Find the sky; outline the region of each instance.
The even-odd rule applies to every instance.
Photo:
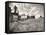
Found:
[[[34,15],[34,16],[38,14],[39,15],[43,17],[44,17],[44,6],[41,4],[35,4],[23,3],[11,3],[10,2],[9,7],[11,7],[12,11],[10,12],[14,12],[15,11],[14,8],[16,5],[17,9],[17,13],[18,11],[20,16],[21,15],[23,14],[31,16]]]

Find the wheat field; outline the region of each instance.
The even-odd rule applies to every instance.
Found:
[[[17,22],[15,21],[11,23],[9,23],[9,30],[12,32],[21,32],[28,31],[26,32],[31,31],[43,31],[44,29],[44,17],[41,17],[37,19],[31,19],[31,18],[23,21],[19,20]],[[15,18],[15,20],[16,20],[16,19]]]

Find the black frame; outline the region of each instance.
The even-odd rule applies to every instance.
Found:
[[[45,3],[41,3],[33,2],[26,2],[14,1],[6,1],[5,4],[5,33],[9,34],[12,33],[24,33],[35,32],[45,32]],[[9,11],[8,13],[9,9],[8,8],[9,4],[8,6],[9,3],[25,3],[36,4],[40,4],[44,5],[44,30],[42,31],[32,31],[20,32],[11,32],[7,31],[9,30]],[[8,10],[7,10],[7,9],[8,9]]]

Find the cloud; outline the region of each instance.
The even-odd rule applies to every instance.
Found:
[[[29,15],[30,16],[40,14],[43,18],[44,16],[44,10],[42,5],[40,4],[34,4],[22,3],[11,3],[10,2],[9,7],[11,7],[12,11],[11,12],[15,11],[14,10],[15,5],[18,9],[19,15],[26,14],[24,15]]]

